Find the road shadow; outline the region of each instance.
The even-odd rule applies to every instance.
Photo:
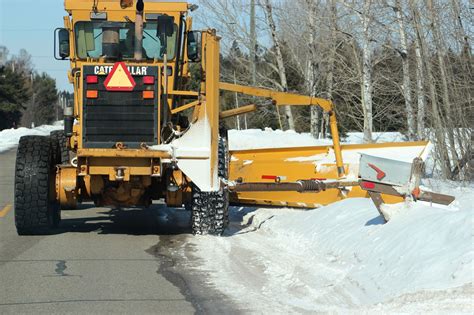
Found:
[[[82,205],[75,210],[69,211],[65,211],[64,213],[70,212],[75,217],[69,218],[64,215],[58,228],[56,229],[54,234],[75,233],[86,233],[95,232],[99,234],[122,234],[139,236],[140,235],[168,235],[191,234],[191,213],[183,208],[168,208],[163,205],[155,204],[148,208],[102,208],[98,211],[93,213],[93,216],[87,215],[88,211],[92,206]]]
[[[169,208],[162,204],[154,204],[148,208],[101,208],[96,211],[90,211],[95,208],[93,204],[80,204],[76,210],[62,210],[62,219],[58,228],[52,234],[77,233],[88,233],[95,232],[99,234],[116,234],[133,235],[137,236],[142,235],[171,235],[192,234],[191,219],[191,212],[182,208]],[[253,224],[253,214],[259,207],[236,206],[236,205],[229,208],[229,224],[223,236],[228,237],[238,234],[243,233],[242,230],[247,229]]]

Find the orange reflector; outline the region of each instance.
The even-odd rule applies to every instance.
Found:
[[[93,99],[97,99],[98,97],[98,91],[96,90],[88,90],[86,93],[87,98]]]
[[[143,91],[143,98],[146,99],[154,99],[154,91]]]

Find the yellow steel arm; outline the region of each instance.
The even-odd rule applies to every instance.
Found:
[[[267,98],[271,98],[277,106],[284,106],[288,105],[295,106],[301,105],[305,106],[312,105],[316,105],[322,108],[325,112],[329,112],[333,109],[332,102],[328,100],[320,98],[312,97],[284,92],[280,92],[268,89],[245,86],[235,84],[225,83],[221,82],[219,86],[221,90],[230,91],[250,95]]]
[[[333,105],[331,101],[325,99],[289,93],[276,91],[268,89],[245,86],[234,84],[219,82],[219,89],[222,90],[260,97],[271,98],[277,106],[289,105],[290,106],[308,106],[312,105],[321,107],[324,111],[329,113],[331,134],[333,139],[333,144],[338,172],[340,177],[344,176],[345,172],[343,164],[341,149],[336,116],[333,110]]]
[[[256,105],[252,104],[250,105],[242,106],[242,107],[234,109],[224,111],[220,112],[219,117],[220,119],[224,119],[252,112],[256,110]]]

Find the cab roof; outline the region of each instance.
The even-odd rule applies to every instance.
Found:
[[[77,10],[83,10],[92,11],[95,4],[98,12],[118,11],[128,12],[132,11],[135,12],[135,5],[136,1],[133,1],[133,5],[124,9],[120,6],[120,0],[110,0],[106,1],[100,0],[64,0],[65,10],[71,13]],[[151,13],[172,12],[180,12],[184,13],[188,11],[188,3],[184,1],[150,1],[144,0],[145,8],[145,12]]]

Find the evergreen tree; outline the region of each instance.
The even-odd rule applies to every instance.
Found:
[[[55,80],[45,73],[40,74],[42,75],[36,74],[33,83],[33,105],[32,103],[33,118],[36,126],[52,123],[55,119],[56,115],[56,109],[58,98],[58,93],[56,88],[56,84]]]
[[[14,73],[9,67],[5,66],[0,68],[0,130],[10,128],[14,128],[18,125],[22,115],[22,110],[25,109],[24,105],[28,100],[30,96],[26,83],[25,77],[19,73]]]

